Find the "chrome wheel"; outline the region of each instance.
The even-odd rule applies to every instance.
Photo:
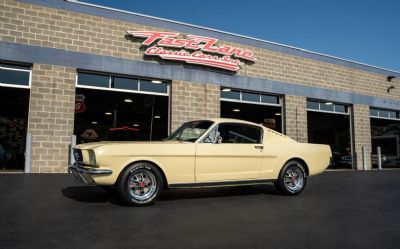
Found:
[[[297,165],[296,166],[292,166],[287,169],[285,173],[284,180],[285,187],[290,191],[292,192],[296,192],[302,189],[304,184],[304,173],[302,169]]]
[[[128,186],[131,197],[137,200],[142,201],[146,200],[153,196],[153,195],[156,191],[157,187],[157,182],[156,178],[154,174],[148,170],[138,170],[133,172],[132,173],[130,177],[129,176]]]

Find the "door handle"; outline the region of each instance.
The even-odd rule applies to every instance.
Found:
[[[257,149],[263,149],[264,147],[265,146],[261,146],[255,145],[257,146],[253,146]]]

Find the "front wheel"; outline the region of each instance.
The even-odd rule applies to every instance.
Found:
[[[307,177],[305,169],[302,163],[292,160],[285,164],[279,175],[279,177],[275,183],[276,188],[283,194],[288,195],[296,195],[303,191],[305,187],[307,181]]]
[[[161,174],[157,168],[151,164],[143,162],[141,163],[136,163],[127,167],[123,172],[118,183],[118,190],[119,194],[124,201],[129,205],[136,206],[145,206],[153,204],[161,193],[163,186],[163,178]]]

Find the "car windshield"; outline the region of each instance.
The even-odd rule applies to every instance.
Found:
[[[214,122],[208,121],[192,121],[194,122],[189,122],[184,124],[180,127],[167,138],[164,140],[170,141],[177,140],[181,141],[194,142],[200,137],[203,135],[206,130],[208,130],[213,123]]]

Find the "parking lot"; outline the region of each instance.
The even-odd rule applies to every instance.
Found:
[[[176,248],[314,248],[398,248],[400,241],[400,170],[386,170],[384,171],[357,172],[351,171],[327,172],[322,175],[310,178],[305,190],[300,196],[290,197],[278,195],[272,186],[240,187],[187,190],[172,190],[165,192],[155,205],[143,208],[126,207],[118,199],[97,187],[83,186],[69,175],[63,174],[52,175],[48,174],[0,174],[0,248]]]

